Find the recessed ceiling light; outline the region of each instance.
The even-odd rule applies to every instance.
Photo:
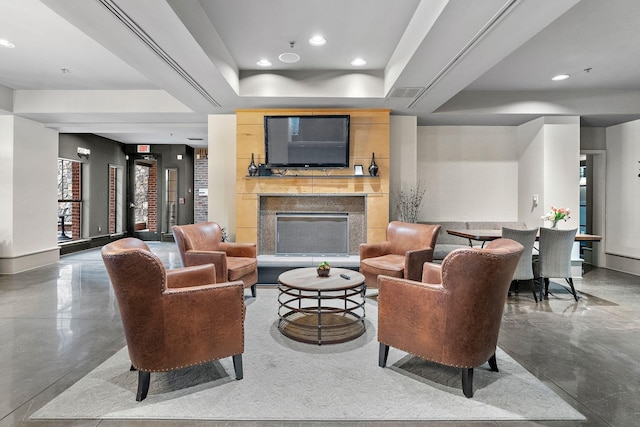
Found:
[[[319,35],[316,35],[309,39],[309,44],[313,46],[322,46],[326,44],[326,39],[323,37]]]
[[[14,48],[15,46],[14,44],[9,41],[5,39],[0,39],[0,46],[2,46],[8,48]]]
[[[557,75],[552,78],[553,81],[559,81],[568,79],[571,76],[567,74],[559,74],[561,75]]]
[[[366,65],[367,62],[363,59],[361,58],[357,58],[350,62],[352,66],[360,67]]]
[[[260,59],[256,64],[261,67],[268,67],[272,65],[272,64],[269,60],[265,59]]]
[[[300,60],[300,56],[298,54],[290,52],[286,52],[279,55],[278,59],[282,62],[287,63],[294,63],[299,61]]]

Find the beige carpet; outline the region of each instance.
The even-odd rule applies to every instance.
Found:
[[[295,342],[281,335],[277,328],[277,290],[259,288],[258,299],[247,299],[247,310],[243,380],[235,381],[231,358],[202,366],[164,374],[152,374],[149,395],[143,402],[135,402],[137,373],[130,371],[126,347],[32,415],[32,419],[188,419],[211,420],[528,420],[584,420],[583,416],[501,350],[496,354],[500,373],[490,372],[487,365],[474,370],[474,398],[468,399],[462,395],[459,371],[427,362],[395,349],[390,350],[387,369],[378,367],[378,344],[376,338],[377,308],[373,299],[366,304],[367,332],[349,343],[320,346]]]

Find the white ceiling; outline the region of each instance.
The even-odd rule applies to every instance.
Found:
[[[0,48],[0,114],[13,114],[39,121],[62,132],[93,133],[126,143],[172,143],[207,147],[207,114],[230,114],[239,108],[336,107],[351,108],[390,108],[393,114],[417,116],[419,125],[516,125],[544,115],[580,115],[583,126],[608,126],[640,118],[640,2],[636,0],[329,0],[321,1],[293,0],[0,0],[0,37],[16,44],[15,49]],[[279,62],[277,55],[295,51],[302,59],[293,65]],[[317,33],[328,38],[325,47],[312,47],[306,41]],[[256,60],[267,57],[274,65],[268,69],[259,69]],[[358,69],[349,64],[356,57],[367,59],[367,65]],[[570,73],[570,80],[551,82],[552,75]]]

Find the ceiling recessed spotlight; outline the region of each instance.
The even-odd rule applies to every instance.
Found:
[[[261,67],[268,67],[272,65],[272,63],[267,59],[260,59],[256,64]]]
[[[561,75],[557,75],[552,78],[553,81],[559,81],[568,79],[571,76],[567,74],[559,74]]]
[[[299,61],[300,60],[300,56],[298,54],[290,52],[285,52],[287,53],[283,53],[278,56],[279,60],[284,63],[294,63]]]
[[[14,44],[9,41],[5,39],[0,39],[0,46],[2,46],[8,48],[14,48],[15,46]]]
[[[326,44],[326,39],[323,37],[319,35],[316,35],[309,39],[309,44],[313,46],[322,46]]]
[[[360,67],[366,65],[367,62],[363,59],[361,58],[357,58],[350,62],[352,66]]]

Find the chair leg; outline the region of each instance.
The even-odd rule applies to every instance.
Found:
[[[549,290],[550,279],[548,278],[544,278],[545,289],[545,293],[544,295],[546,299],[548,299],[548,295],[549,293],[548,288]]]
[[[238,354],[232,356],[233,363],[236,376],[236,379],[239,380],[243,379],[243,369],[242,354]]]
[[[464,395],[468,398],[471,398],[473,395],[473,368],[461,368],[462,378],[462,387]]]
[[[489,358],[488,362],[490,366],[491,371],[498,372],[499,372],[497,365],[497,362],[495,353]]]
[[[385,367],[386,365],[387,360],[389,351],[389,346],[382,343],[379,343],[379,366],[381,367]]]
[[[138,376],[138,388],[136,397],[136,401],[140,401],[144,400],[147,396],[148,391],[150,383],[150,372],[138,371],[139,375]]]
[[[538,303],[538,300],[536,290],[537,292],[536,285],[536,281],[534,278],[532,281],[532,287],[531,285],[533,295],[534,297],[535,302]],[[543,279],[538,279],[541,280]]]
[[[546,279],[541,277],[539,280],[540,280],[539,299],[539,300],[541,303],[544,299],[544,283]]]
[[[250,287],[251,291],[251,296],[255,298],[256,296],[256,284],[255,284]]]
[[[579,298],[576,291],[571,277],[570,277],[566,279],[570,286],[574,297],[575,301],[578,301]]]

